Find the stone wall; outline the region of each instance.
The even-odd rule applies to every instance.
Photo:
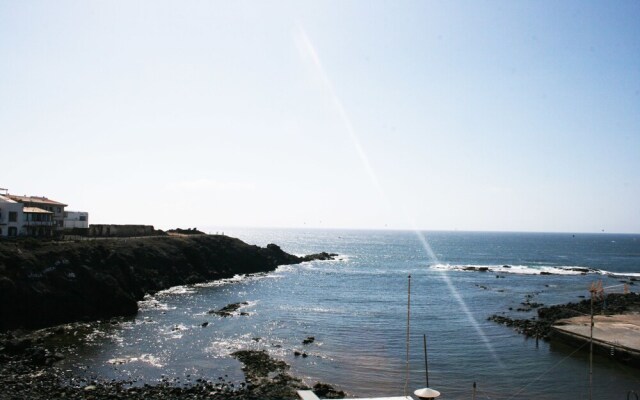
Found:
[[[130,237],[153,236],[164,234],[162,231],[156,231],[152,225],[125,225],[103,224],[92,224],[89,228],[89,236],[96,237]]]

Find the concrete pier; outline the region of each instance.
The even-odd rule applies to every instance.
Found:
[[[594,350],[610,355],[624,362],[640,366],[640,314],[624,314],[620,315],[600,315],[594,316],[594,323],[593,336]],[[590,340],[590,316],[581,316],[557,321],[552,327],[553,337],[573,343],[582,344]]]

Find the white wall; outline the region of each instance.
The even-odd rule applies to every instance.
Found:
[[[88,212],[76,211],[64,211],[64,228],[89,228],[89,221]]]
[[[15,228],[17,236],[23,234],[24,217],[23,210],[23,204],[14,201],[0,195],[0,237],[7,237],[11,228]],[[9,212],[16,212],[16,218],[14,222],[9,222]]]

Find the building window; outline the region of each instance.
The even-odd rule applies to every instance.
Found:
[[[17,222],[17,212],[14,211],[10,211],[9,214],[9,222]]]
[[[80,216],[79,217],[79,221],[86,221],[86,216],[82,215]]]
[[[62,209],[61,211],[61,207],[57,207],[57,213],[61,213]]]

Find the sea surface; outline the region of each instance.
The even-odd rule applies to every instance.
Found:
[[[187,384],[196,378],[242,380],[241,364],[229,355],[238,349],[263,349],[291,365],[291,372],[311,385],[320,380],[346,391],[351,396],[398,396],[426,386],[423,335],[427,337],[429,386],[443,392],[441,399],[471,399],[473,383],[477,384],[476,399],[589,399],[589,354],[584,350],[525,338],[509,328],[486,320],[493,313],[519,318],[533,318],[537,311],[517,311],[527,299],[547,305],[578,301],[587,296],[591,283],[601,280],[606,292],[623,292],[623,282],[640,276],[640,235],[541,233],[484,233],[385,231],[234,229],[223,233],[260,246],[275,242],[289,253],[308,254],[323,251],[339,253],[340,259],[280,267],[273,272],[196,285],[175,287],[144,299],[137,317],[114,324],[90,324],[84,341],[68,353],[63,367],[70,372],[100,379],[122,379],[151,384],[168,377]],[[593,375],[593,399],[625,399],[629,389],[640,393],[640,370],[621,364],[606,356],[595,355]],[[247,302],[234,317],[221,318],[208,312],[236,302]],[[410,318],[409,362],[407,375],[407,314]],[[486,272],[469,271],[467,267],[488,267]],[[310,335],[316,339],[312,344],[301,344]],[[628,288],[640,292],[640,280]],[[307,357],[295,356],[293,352],[307,353]],[[411,302],[408,310],[410,274]]]

